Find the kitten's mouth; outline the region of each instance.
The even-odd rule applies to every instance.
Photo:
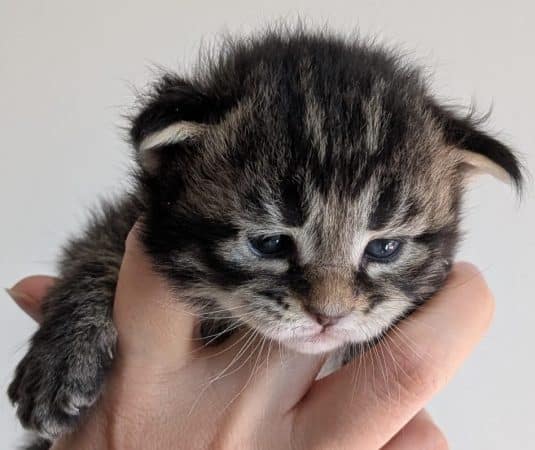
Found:
[[[313,332],[309,334],[305,334],[300,336],[295,336],[282,340],[285,346],[301,353],[306,353],[313,354],[330,352],[344,345],[347,341],[347,336],[331,327],[325,327],[317,331]]]

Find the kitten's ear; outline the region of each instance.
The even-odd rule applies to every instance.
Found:
[[[460,118],[452,111],[433,104],[434,111],[442,128],[446,143],[457,151],[461,164],[460,168],[469,176],[480,173],[489,174],[502,181],[512,184],[519,192],[522,187],[523,178],[521,165],[513,150],[503,143],[481,130],[478,122],[470,117]]]
[[[183,145],[190,145],[200,140],[211,122],[216,109],[209,97],[199,88],[192,83],[173,75],[165,75],[153,88],[151,93],[146,96],[140,112],[132,121],[130,132],[130,139],[137,152],[137,158],[142,168],[149,174],[156,174],[166,153],[170,151],[175,151]]]

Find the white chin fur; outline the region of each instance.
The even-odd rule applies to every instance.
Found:
[[[345,344],[342,340],[330,337],[327,338],[323,337],[316,337],[318,338],[299,339],[295,339],[280,341],[286,347],[297,352],[307,354],[319,354],[332,352]]]

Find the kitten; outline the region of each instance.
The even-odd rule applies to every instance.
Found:
[[[418,69],[404,65],[397,56],[384,49],[324,33],[271,31],[256,37],[227,43],[219,56],[204,64],[189,79],[167,73],[153,88],[132,123],[130,135],[138,165],[133,192],[97,212],[83,234],[66,244],[60,264],[60,279],[47,296],[43,309],[44,319],[8,390],[23,425],[51,441],[75,425],[80,414],[96,400],[113,357],[117,336],[111,318],[113,298],[126,235],[136,220],[142,217],[142,241],[157,271],[168,279],[178,296],[206,316],[215,318],[206,328],[224,329],[214,311],[226,310],[223,316],[235,315],[235,321],[302,353],[329,352],[348,345],[374,341],[438,290],[447,276],[459,235],[460,201],[466,181],[473,173],[486,172],[520,187],[522,179],[519,162],[507,146],[480,130],[476,123],[441,106],[430,93]]]

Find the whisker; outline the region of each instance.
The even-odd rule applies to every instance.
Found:
[[[260,344],[257,344],[255,351],[250,352],[250,354],[246,361],[247,362],[252,356],[256,352],[257,354],[256,359],[253,365],[253,367],[247,380],[245,384],[238,393],[233,396],[233,397],[228,403],[221,411],[222,414],[227,408],[231,406],[234,401],[246,390],[254,376],[256,375],[258,367],[258,362],[263,350],[265,343],[267,339],[263,336]]]
[[[253,329],[251,335],[244,346],[243,346],[233,358],[229,364],[217,375],[208,380],[205,384],[194,403],[192,405],[187,416],[190,417],[200,400],[209,387],[214,383],[218,381],[224,377],[234,373],[242,367],[243,367],[243,364],[237,369],[228,373],[228,369],[247,351],[251,344],[254,340],[256,333]],[[246,360],[246,361],[250,358],[251,352]]]

